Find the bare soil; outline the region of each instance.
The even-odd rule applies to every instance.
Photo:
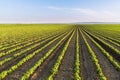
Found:
[[[109,54],[113,56],[119,63],[120,61],[120,55],[119,55],[113,50],[100,41],[93,36],[88,33],[87,34],[89,35],[100,45],[108,52],[109,52]]]
[[[73,40],[71,40],[67,50],[61,63],[58,71],[55,77],[54,76],[54,80],[75,80],[74,72],[75,64],[75,57],[76,51],[75,53],[76,37],[76,31],[72,39]],[[80,55],[80,76],[82,79],[83,80],[100,80],[100,78],[97,72],[97,70],[95,65],[91,58],[91,56],[85,43],[80,32],[79,33],[79,37]],[[44,80],[51,74],[51,70],[56,62],[57,59],[64,47],[66,43],[71,35],[71,33],[50,55],[35,71],[34,73],[29,76],[31,77],[27,80]],[[107,58],[93,42],[83,33],[87,41],[97,57],[98,60],[104,75],[107,77],[107,80],[120,80],[120,72],[116,70],[116,69],[110,62]],[[63,35],[62,37],[57,40],[50,45],[48,46],[37,54],[32,58],[26,62],[13,72],[8,75],[4,80],[20,80],[21,78],[25,73],[27,71],[35,65],[37,61],[41,59],[48,51],[60,41],[60,39],[64,37]],[[38,46],[33,49],[32,49],[10,61],[6,63],[2,66],[0,66],[0,73],[3,71],[8,69],[12,67],[12,66],[16,64],[22,59],[28,55],[39,49],[45,45],[53,39],[51,39],[43,44]],[[119,62],[120,62],[120,56],[119,56],[111,49],[105,45],[100,41],[93,36],[86,32],[89,35],[99,44],[111,55]],[[9,55],[4,56],[0,58],[0,60],[4,60],[6,58],[10,57],[14,54],[23,50],[29,47],[42,41],[44,40],[40,40],[40,41],[34,43],[30,45],[20,49],[21,50],[17,50]],[[108,42],[109,44],[115,47],[112,43]],[[105,41],[107,42],[108,41],[104,40]]]
[[[91,61],[91,57],[86,45],[80,33],[80,42],[81,54],[81,58],[80,56],[81,60],[81,76],[83,80],[99,80],[99,76],[96,70],[96,68],[92,60]]]
[[[103,71],[103,72],[107,78],[109,80],[120,80],[120,72],[116,70],[116,69],[110,62],[107,58],[106,56],[105,58],[105,56],[95,44],[87,37],[86,38],[92,49],[95,53],[99,61],[99,63]]]
[[[32,66],[34,66],[35,63],[37,62],[41,57],[44,56],[45,53],[60,40],[59,39],[57,40],[56,41],[44,49],[41,52],[37,54],[31,59],[26,62],[20,67],[16,70],[5,78],[5,80],[10,80],[11,79],[12,80],[12,79],[19,80],[22,76],[29,68],[31,68]],[[35,51],[40,48],[40,46],[42,47],[43,45],[40,45],[39,48],[35,49],[34,51]],[[44,44],[45,45],[45,44]],[[31,53],[32,53],[32,52]]]
[[[54,80],[74,80],[74,69],[75,55],[75,45],[76,37],[76,33],[75,33],[71,41],[70,42],[70,43],[66,52],[62,61],[61,66],[60,64],[59,70],[56,76],[55,76]]]
[[[61,52],[61,51],[64,46],[64,45],[66,42],[68,38],[62,42],[52,53],[42,64],[34,73],[35,74],[32,74],[29,80],[44,80],[50,75],[51,71],[52,68],[58,57]]]

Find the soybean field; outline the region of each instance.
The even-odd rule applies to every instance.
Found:
[[[0,24],[0,80],[120,80],[120,25],[118,24]]]

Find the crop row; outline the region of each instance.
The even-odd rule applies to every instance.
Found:
[[[6,49],[13,48],[20,45],[30,42],[32,42],[33,39],[29,39],[24,41],[20,41],[10,44],[4,44],[4,45],[0,47],[0,51],[2,51]]]
[[[29,78],[31,74],[33,74],[36,69],[46,60],[57,47],[69,36],[71,32],[70,32],[60,40],[56,45],[49,49],[49,51],[41,58],[37,61],[33,67],[32,67],[26,72],[25,73],[22,77],[21,80],[25,80]]]
[[[51,35],[51,33],[56,34],[56,32],[59,33],[63,31],[67,31],[70,29],[66,27],[63,28],[59,27],[56,28],[56,26],[54,26],[49,27],[50,25],[45,26],[47,25],[41,25],[43,26],[39,25],[38,27],[38,25],[34,27],[30,26],[31,27],[25,27],[24,25],[24,28],[21,24],[21,27],[16,26],[12,25],[15,26],[11,28],[11,26],[10,28],[11,24],[10,26],[6,25],[7,26],[9,27],[2,27],[0,26],[1,27],[0,32],[1,32],[0,36],[1,34],[0,38],[1,36],[0,41],[0,49],[4,47],[7,47],[13,45],[11,44],[15,45],[15,44],[27,42],[27,41],[36,39],[42,36],[47,36],[43,33],[48,33],[49,36],[49,32]],[[14,27],[15,30],[13,30]],[[44,26],[46,27],[43,27]],[[20,30],[21,29],[23,30]]]
[[[79,34],[77,29],[77,31],[76,44],[76,49],[75,62],[75,70],[74,74],[75,76],[75,80],[81,80],[80,73],[80,52],[79,39]]]
[[[106,46],[112,50],[119,56],[120,56],[120,51],[114,47],[104,41],[96,36],[88,32],[87,32],[90,36],[102,43],[102,44]]]
[[[110,39],[107,37],[105,37],[99,33],[97,33],[97,36],[105,40],[110,42],[119,47],[120,47],[120,44],[115,41]]]
[[[95,25],[97,26],[93,25],[87,25],[82,27],[84,28],[84,29],[91,32],[95,33],[98,32],[103,35],[104,35],[113,39],[115,39],[119,41],[120,40],[119,37],[120,36],[119,33],[119,27],[117,25],[116,29],[114,24],[114,28],[113,26],[112,28],[110,24],[108,28],[108,25]],[[89,26],[89,27],[88,28],[88,26]],[[117,28],[118,28],[118,29],[117,30]]]
[[[49,42],[45,45],[39,49],[30,54],[26,56],[22,59],[16,64],[12,66],[12,67],[7,70],[4,71],[0,73],[0,79],[2,79],[6,77],[6,76],[14,71],[18,68],[23,64],[33,57],[37,54],[39,53],[45,48],[50,45],[55,41],[61,37],[61,36],[58,37]]]
[[[74,31],[68,40],[64,47],[62,51],[58,57],[58,58],[53,66],[52,70],[51,68],[51,73],[47,79],[48,80],[53,80],[53,79],[57,73],[61,63],[66,52],[70,42],[75,32],[76,31]]]
[[[114,31],[112,31],[106,33],[106,31],[102,32],[104,31],[92,31],[94,30],[90,31],[90,32],[94,32],[92,33],[97,34],[102,36],[108,39],[109,40],[111,40],[119,44],[120,44],[120,40],[117,39],[112,36],[111,34],[112,34],[116,35],[112,32]],[[108,35],[106,35],[108,33],[110,34]],[[117,34],[118,34],[118,33],[117,32]]]
[[[108,59],[115,67],[116,69],[120,71],[120,65],[108,52],[100,45],[90,36],[86,33],[85,33],[93,43],[97,46]]]
[[[34,49],[34,48],[47,42],[50,40],[51,40],[60,35],[61,35],[62,36],[66,34],[66,33],[62,34],[63,35],[59,34],[58,34],[54,36],[50,37],[45,40],[43,38],[44,41],[38,43],[33,45],[32,46],[27,48],[27,49],[22,50],[21,52],[17,53],[12,56],[1,61],[0,62],[0,66],[1,66],[7,62],[14,59],[19,56],[25,53],[26,52],[28,52],[30,50]],[[30,42],[29,44],[31,44]],[[4,53],[3,55],[5,55]],[[6,54],[7,56],[7,53]],[[10,54],[10,53],[9,52],[9,54]]]
[[[61,34],[57,34],[56,36],[51,36],[51,35],[47,37],[44,37],[33,42],[27,43],[26,45],[23,46],[18,46],[19,47],[13,48],[13,49],[9,50],[6,53],[2,53],[0,54],[0,57],[10,54],[15,51],[26,47],[31,45],[34,44],[34,46],[32,46],[34,48],[35,46],[38,46],[40,43],[37,42],[43,41],[42,43],[47,41],[48,40],[52,39],[54,37],[61,35],[62,33]],[[15,57],[18,54],[19,55],[19,54],[22,54],[23,52],[26,52],[30,47],[27,49],[22,50],[22,51],[16,54],[15,54]],[[36,45],[34,43],[36,43]],[[44,40],[44,41],[43,40]],[[38,43],[38,44],[37,44]]]
[[[0,51],[2,51],[10,48],[14,48],[8,51],[8,53],[15,51],[15,50],[21,49],[23,47],[27,46],[27,43],[29,45],[29,43],[34,43],[34,42],[38,42],[40,39],[44,39],[51,36],[50,35],[52,36],[53,35],[53,33],[50,34],[50,35],[42,36],[42,37],[36,38],[33,40],[33,39],[29,39],[25,41],[19,41],[16,44],[13,44],[0,48]],[[57,34],[57,31],[56,34]],[[33,42],[33,41],[35,41]],[[55,32],[54,32],[55,33]],[[24,45],[25,44],[25,45]],[[22,45],[22,46],[21,46]]]
[[[91,56],[91,58],[95,65],[97,69],[97,71],[100,77],[100,80],[107,80],[104,74],[103,73],[102,69],[97,58],[97,57],[92,49],[84,36],[81,30],[80,31],[80,32],[83,38],[85,43],[87,46],[89,52]]]
[[[120,44],[120,41],[114,38],[106,36],[103,37],[107,37],[106,38],[113,41],[119,44]]]
[[[114,38],[110,35],[108,36],[106,36],[106,33],[98,31],[94,31],[92,30],[93,31],[89,31],[94,34],[98,37],[103,39],[104,40],[109,42],[119,47],[120,47],[120,41],[118,39]],[[113,34],[111,31],[110,34]],[[112,37],[109,37],[110,36]]]

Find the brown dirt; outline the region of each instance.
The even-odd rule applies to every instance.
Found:
[[[75,33],[71,41],[65,54],[61,64],[59,68],[59,70],[57,74],[54,79],[55,80],[74,80],[74,68],[75,54],[75,45],[76,33]]]
[[[59,55],[61,52],[65,44],[68,39],[68,37],[59,45],[60,46],[56,48],[53,52],[42,64],[34,73],[34,75],[33,73],[29,79],[30,80],[45,80],[45,78],[47,78],[50,74],[52,72],[50,72]]]
[[[94,64],[91,59],[90,53],[89,53],[86,45],[80,33],[80,41],[81,55],[81,76],[83,80],[99,80],[99,75],[97,73],[96,68]]]
[[[98,37],[101,39],[105,42],[109,44],[115,48],[119,50],[120,50],[120,47],[111,42],[109,40],[106,40],[107,38],[105,37],[103,38],[99,36],[96,36]],[[104,38],[106,38],[105,40]],[[114,42],[114,41],[113,42]]]
[[[52,39],[48,41],[43,44],[38,46],[33,49],[31,49],[31,50],[26,52],[26,53],[21,55],[10,61],[1,66],[0,67],[0,72],[4,70],[8,69],[12,66],[18,63],[18,61],[19,61],[27,55],[32,53],[43,46],[47,43],[52,40]]]
[[[46,52],[59,41],[59,39],[57,40],[53,43],[43,50],[38,54],[37,54],[31,59],[26,62],[20,67],[12,73],[5,78],[5,80],[9,80],[12,79],[10,80],[14,79],[17,80],[15,79],[20,79],[25,72],[30,68],[33,66],[34,66],[34,65]],[[43,45],[42,44],[42,46],[43,46]],[[37,50],[37,49],[36,48],[36,50]],[[34,49],[34,51],[35,51],[35,50]]]
[[[20,52],[25,49],[29,48],[29,47],[39,43],[42,41],[46,40],[44,39],[42,39],[38,38],[41,40],[37,41],[38,42],[32,41],[35,42],[31,44],[21,48],[22,49],[16,49],[18,50],[14,51],[11,53],[0,58],[0,61],[7,58],[12,56],[17,53]],[[48,36],[46,39],[51,37],[52,36]],[[25,45],[26,44],[21,44],[21,46]],[[6,52],[10,50],[11,49],[7,50]],[[16,47],[17,47],[17,46],[16,45]],[[13,48],[12,47],[12,49],[13,49]]]
[[[91,47],[95,53],[99,61],[99,65],[100,64],[103,71],[103,72],[107,78],[109,80],[120,80],[120,72],[115,69],[115,67],[113,67],[113,66],[107,58],[107,57],[104,56],[104,55],[96,45],[87,37],[86,38]]]
[[[120,61],[120,55],[119,55],[113,50],[100,41],[93,36],[87,32],[86,33],[90,36],[100,45],[108,52],[109,52],[109,54],[113,56],[119,63]]]
[[[80,48],[80,75],[82,79],[83,80],[100,80],[97,72],[96,67],[91,58],[91,56],[85,43],[79,31],[79,36],[80,36],[79,40]],[[61,64],[59,68],[58,72],[55,77],[54,80],[74,80],[74,75],[75,51],[76,33],[75,33],[71,41],[65,54]],[[30,77],[28,80],[44,80],[51,74],[51,70],[53,67],[55,63],[58,58],[58,57],[63,49],[64,46],[71,34],[52,52],[52,53],[35,71]],[[107,58],[99,49],[85,34],[84,35],[91,47],[95,53],[99,61],[99,63],[104,73],[108,80],[120,80],[120,72],[115,69],[115,68],[110,62]],[[36,62],[48,52],[48,50],[56,44],[58,43],[58,42],[62,37],[61,38],[57,40],[37,54],[31,59],[26,62],[21,66],[13,72],[7,76],[4,80],[20,80],[20,79],[27,70],[28,70],[35,65]],[[47,43],[52,40],[52,39],[42,45],[38,46],[35,48],[31,50],[26,52],[26,53],[19,56],[12,60],[6,63],[2,66],[0,66],[0,72],[1,72],[8,69],[12,66],[18,63],[21,59],[42,47],[43,46]],[[117,60],[119,60],[120,59],[119,55],[117,58],[117,55],[109,48],[96,39],[91,35],[89,34],[94,40],[98,43],[107,51]],[[18,52],[21,50],[25,49],[31,46],[28,46],[24,48],[16,51],[9,55],[2,57],[0,60],[2,60],[9,57]],[[110,44],[113,46],[115,46],[114,45],[108,42]],[[32,43],[31,47],[33,45]],[[33,43],[36,44],[38,43]]]

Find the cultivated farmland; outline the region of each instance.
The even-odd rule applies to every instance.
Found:
[[[81,25],[69,24],[10,24],[1,24],[0,27],[0,80],[120,80],[120,29],[120,25],[116,24],[117,25],[110,24],[112,25],[104,24],[85,24]]]

